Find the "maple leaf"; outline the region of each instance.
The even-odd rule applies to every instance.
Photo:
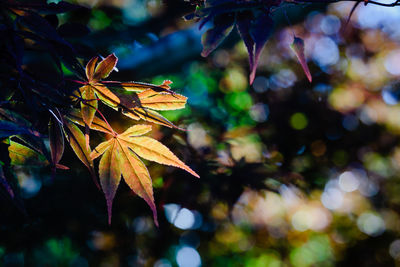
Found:
[[[303,39],[302,39],[298,37],[294,36],[294,39],[292,44],[291,45],[292,50],[295,52],[296,56],[300,63],[300,64],[310,83],[312,82],[312,76],[310,71],[308,67],[304,52],[304,50],[305,48]]]
[[[65,135],[71,147],[76,155],[81,161],[88,169],[96,186],[100,189],[100,185],[98,184],[94,169],[93,161],[90,157],[90,147],[86,146],[85,142],[85,138],[81,130],[71,121],[66,117],[63,122],[64,124]]]
[[[121,134],[116,134],[110,139],[100,144],[91,152],[90,157],[93,160],[102,155],[99,165],[99,169],[100,183],[106,199],[108,214],[108,222],[111,223],[112,211],[112,203],[122,176],[124,180],[133,192],[145,200],[150,207],[153,213],[154,222],[158,227],[157,213],[154,200],[151,177],[144,163],[140,160],[139,156],[147,160],[153,161],[158,163],[181,168],[199,178],[199,175],[181,161],[165,146],[156,140],[143,135],[151,131],[151,125],[134,125]]]
[[[98,100],[110,107],[116,110],[120,109],[124,115],[136,120],[142,119],[151,122],[173,128],[179,128],[154,110],[165,110],[180,109],[185,106],[187,98],[171,91],[169,85],[173,82],[166,80],[163,84],[158,86],[151,84],[136,82],[102,81],[107,78],[117,64],[118,59],[113,53],[98,63],[99,57],[92,58],[86,65],[86,80],[83,84],[72,97],[80,100],[82,118],[85,124],[90,128],[94,117],[98,107]]]

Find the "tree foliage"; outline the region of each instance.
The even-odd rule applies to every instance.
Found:
[[[363,17],[359,9],[373,5],[396,9],[400,2],[351,1],[347,5],[328,0],[296,1],[233,0],[149,1],[145,9],[100,1],[90,8],[64,2],[0,0],[0,210],[3,219],[1,225],[0,260],[5,255],[15,262],[21,254],[28,265],[78,265],[82,260],[94,265],[183,265],[181,256],[188,252],[193,263],[201,253],[202,265],[264,266],[268,264],[301,266],[360,265],[389,265],[398,259],[398,197],[399,143],[398,42],[398,30],[376,19]],[[202,179],[186,179],[188,173],[194,176]],[[172,79],[179,90],[171,89]],[[137,77],[144,82],[128,81]]]
[[[138,137],[152,130],[150,125],[134,125],[120,135],[115,132],[99,109],[99,101],[134,120],[143,120],[173,128],[178,128],[155,110],[172,110],[184,108],[187,98],[170,90],[171,81],[166,81],[161,85],[133,82],[105,81],[112,71],[116,69],[118,59],[113,53],[100,61],[98,56],[92,58],[83,70],[72,45],[62,38],[59,32],[63,32],[61,26],[56,30],[42,14],[57,14],[80,8],[67,2],[30,4],[17,2],[1,2],[5,9],[2,15],[3,37],[9,39],[4,50],[5,58],[14,59],[6,65],[8,73],[4,73],[2,82],[8,83],[9,94],[2,102],[0,127],[1,133],[0,137],[8,142],[9,160],[6,155],[2,160],[4,166],[9,169],[14,165],[28,165],[30,161],[40,162],[40,157],[45,165],[50,165],[54,176],[56,169],[70,169],[66,166],[59,164],[64,152],[64,136],[79,159],[89,170],[95,184],[104,192],[107,202],[110,224],[112,202],[122,175],[130,188],[147,202],[153,211],[154,221],[158,225],[150,175],[145,165],[137,156],[163,164],[179,167],[198,177],[196,173],[181,161],[166,147],[150,137]],[[26,46],[30,42],[43,49],[48,49],[60,71],[61,84],[54,89],[53,86],[32,76],[22,68]],[[92,151],[90,145],[90,129],[108,134],[112,139],[100,144]],[[82,86],[77,89],[67,86],[64,79],[61,64],[66,66],[80,79],[71,81]],[[48,138],[41,127],[43,119],[35,125],[33,122],[39,116],[45,116],[49,119],[48,130],[49,151],[43,142]],[[2,183],[12,199],[14,194],[2,171]],[[98,181],[93,160],[103,154],[99,166],[100,184]],[[24,102],[35,116],[28,116],[21,108]],[[80,106],[80,112],[73,108],[74,104]],[[83,133],[77,125],[84,127]],[[96,113],[100,114],[101,118],[96,117]],[[20,141],[13,141],[14,137]]]

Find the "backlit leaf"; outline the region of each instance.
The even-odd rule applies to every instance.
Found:
[[[117,58],[114,54],[112,54],[108,56],[99,63],[96,68],[93,77],[93,81],[96,81],[107,78],[112,71],[115,67],[117,63],[118,59]]]
[[[124,133],[120,134],[120,136],[130,137],[139,136],[147,133],[151,131],[152,127],[149,125],[135,125],[127,129]]]
[[[92,122],[89,128],[98,131],[99,131],[110,134],[112,133],[111,130],[107,124],[101,119],[95,116],[94,115]],[[72,109],[66,116],[69,120],[73,121],[73,122],[82,126],[85,126],[85,122],[83,120],[82,115],[80,111],[76,109]]]
[[[120,105],[121,101],[119,97],[117,96],[107,88],[107,87],[100,83],[96,83],[91,85],[90,84],[90,88],[94,90],[96,94],[103,103],[113,108],[117,108]]]
[[[153,217],[156,225],[158,225],[156,208],[154,202],[152,183],[150,176],[146,167],[138,156],[163,164],[178,167],[183,169],[195,176],[199,177],[196,173],[176,157],[169,149],[159,142],[152,138],[141,136],[151,130],[151,126],[147,125],[134,125],[121,134],[115,134],[113,138],[101,143],[91,152],[90,156],[92,160],[102,155],[99,167],[101,185],[106,198],[109,218],[109,223],[111,222],[112,202],[120,180],[121,175],[130,188],[147,202],[153,213]]]
[[[87,63],[85,70],[86,72],[86,76],[88,80],[89,81],[90,81],[94,78],[93,77],[95,70],[96,64],[98,60],[98,56],[94,57]]]
[[[82,117],[85,123],[90,127],[90,126],[92,122],[98,106],[98,102],[96,99],[95,92],[91,86],[90,85],[86,85],[81,89],[82,94],[82,98],[86,100],[85,101],[81,103],[81,109]]]
[[[90,156],[90,148],[87,147],[85,141],[85,136],[77,126],[71,122],[67,120],[65,120],[65,130],[67,138],[71,146],[71,147],[76,155],[88,169],[92,176],[93,180],[98,188],[100,188],[95,175],[93,164],[93,162]]]
[[[119,138],[126,142],[126,146],[130,147],[135,153],[141,157],[151,161],[166,165],[178,167],[185,170],[190,173],[196,177],[200,176],[197,174],[185,164],[181,161],[165,146],[161,143],[154,139],[145,136],[126,138],[124,135]]]
[[[150,122],[158,124],[172,128],[175,128],[180,129],[167,119],[157,112],[153,110],[151,110],[140,108],[136,108],[132,110],[123,110],[123,114],[133,119],[137,120],[142,119],[147,121]]]
[[[160,93],[154,91],[150,89],[137,94],[140,100],[141,107],[157,110],[171,110],[180,109],[184,108],[187,100],[187,97],[178,94]]]
[[[107,204],[108,216],[108,223],[111,224],[112,210],[112,203],[117,189],[121,179],[120,149],[120,148],[113,138],[110,143],[110,146],[108,150],[106,150],[100,161],[99,166],[99,172],[101,187],[105,195]]]
[[[127,82],[107,81],[103,81],[103,84],[107,86],[109,88],[118,90],[119,89],[123,89],[127,91],[134,92],[142,92],[147,90],[150,89],[157,92],[167,92],[173,94],[174,92],[170,90],[169,91],[170,87],[169,84],[173,83],[172,82],[168,80],[165,80],[162,85],[155,85],[147,83],[137,82]]]
[[[122,149],[121,158],[121,170],[125,181],[131,189],[133,191],[139,196],[145,200],[150,207],[152,211],[155,224],[158,226],[157,214],[156,207],[154,203],[154,199],[152,185],[152,181],[149,173],[144,163],[131,151],[125,146],[120,143],[121,151]]]
[[[8,148],[10,160],[11,160],[11,165],[37,166],[44,166],[49,164],[48,160],[47,162],[45,158],[45,157],[28,147],[19,143],[15,142],[11,140]]]

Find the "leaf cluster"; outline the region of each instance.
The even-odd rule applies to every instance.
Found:
[[[82,8],[82,7],[62,1],[56,4],[43,1],[28,2],[14,1],[0,1],[0,27],[1,47],[0,81],[2,92],[0,103],[0,148],[8,152],[0,155],[0,192],[13,201],[18,197],[10,184],[15,178],[11,175],[13,166],[49,166],[54,179],[57,169],[68,170],[67,166],[60,164],[64,153],[66,140],[78,158],[88,169],[97,187],[104,192],[107,202],[110,223],[112,202],[122,176],[131,189],[148,203],[152,210],[157,225],[157,218],[150,176],[146,166],[139,157],[163,164],[181,168],[198,177],[199,176],[181,161],[166,147],[156,140],[142,135],[151,131],[151,125],[134,125],[121,134],[115,132],[101,112],[101,103],[136,121],[141,120],[179,129],[156,111],[184,108],[187,98],[170,90],[171,80],[158,85],[136,82],[104,81],[116,69],[117,57],[113,54],[103,59],[97,56],[92,58],[84,68],[74,46],[63,38],[70,35],[71,24],[58,26],[57,14]],[[27,54],[33,51],[50,55],[57,72],[56,77],[39,77],[26,64]],[[101,132],[110,139],[100,144],[92,151],[90,144],[90,130]],[[77,80],[66,79],[64,75],[65,67],[76,76]],[[98,179],[93,159],[101,156]]]
[[[273,32],[274,22],[271,16],[273,11],[285,1],[281,0],[258,0],[252,1],[230,0],[206,0],[204,1],[191,1],[196,7],[195,11],[184,17],[189,20],[194,19],[200,22],[199,29],[203,28],[207,23],[212,22],[213,26],[205,32],[202,38],[203,50],[201,54],[205,57],[218,47],[222,42],[231,32],[236,27],[248,51],[250,72],[249,77],[250,84],[252,84],[255,78],[256,71],[263,48]],[[304,41],[301,49],[299,43],[300,38],[295,37],[292,46],[294,51],[299,59],[300,63],[308,78],[311,82],[311,76],[307,66],[304,54]]]

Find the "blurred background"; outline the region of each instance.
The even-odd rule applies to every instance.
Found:
[[[235,31],[207,58],[200,57],[202,32],[194,21],[184,21],[181,17],[194,9],[185,1],[138,0],[84,1],[77,2],[91,9],[58,15],[58,24],[68,21],[87,25],[91,33],[69,39],[77,48],[83,58],[114,53],[119,57],[118,72],[109,77],[113,80],[131,80],[160,84],[166,79],[173,80],[173,90],[190,98],[186,109],[162,113],[171,121],[189,130],[182,131],[156,126],[151,135],[162,142],[202,177],[196,180],[184,171],[147,162],[153,182],[160,226],[155,228],[149,207],[123,183],[118,190],[114,203],[112,226],[107,225],[105,199],[92,182],[88,172],[68,147],[62,162],[72,170],[58,172],[55,182],[51,180],[49,170],[34,166],[20,167],[16,172],[29,219],[22,219],[13,206],[2,208],[0,231],[0,265],[7,266],[186,266],[400,266],[400,8],[388,8],[371,5],[360,5],[346,26],[353,2],[342,2],[329,5],[285,5],[274,12],[275,29],[263,52],[253,86],[248,83],[248,60],[246,48]],[[290,46],[294,34],[305,40],[305,53],[313,78],[311,85],[307,80]],[[133,123],[103,106],[115,129],[122,130]]]

